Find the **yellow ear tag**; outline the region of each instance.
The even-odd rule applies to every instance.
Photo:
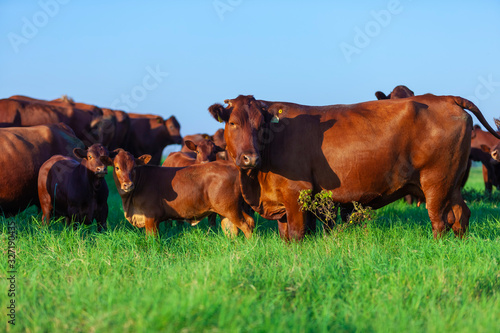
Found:
[[[279,109],[279,110],[280,115],[283,111],[282,109]]]
[[[218,120],[221,124],[223,121],[220,117],[221,116],[218,116]]]

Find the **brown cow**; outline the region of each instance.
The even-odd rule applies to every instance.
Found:
[[[180,134],[180,125],[175,117],[172,116],[166,120],[159,116],[153,115],[148,115],[129,113],[130,121],[130,131],[126,143],[121,147],[137,156],[148,154],[152,156],[151,160],[151,164],[160,165],[163,150],[167,145],[174,144],[182,144],[182,137]]]
[[[204,139],[200,140],[199,139],[197,144],[189,140],[185,141],[184,144],[190,149],[190,153],[182,152],[174,152],[170,153],[161,166],[168,167],[183,167],[192,165],[197,164],[201,164],[209,162],[215,161],[217,153],[223,151],[222,149],[218,147],[211,140]]]
[[[494,132],[475,105],[463,98],[450,96],[436,96],[428,94],[404,99],[368,102],[351,105],[338,105],[314,107],[282,102],[268,102],[256,100],[251,96],[241,96],[232,100],[226,100],[227,108],[217,103],[208,108],[213,117],[225,121],[225,135],[228,153],[239,169],[242,193],[247,203],[264,218],[278,220],[281,237],[288,239],[303,239],[307,223],[306,214],[300,210],[297,200],[301,190],[308,189],[318,192],[323,189],[331,191],[333,201],[344,204],[354,201],[376,209],[409,194],[425,197],[434,235],[438,237],[451,228],[457,236],[462,236],[468,229],[470,212],[461,195],[459,186],[465,171],[470,148],[470,138],[472,127],[471,116],[463,110],[468,108],[490,131]]]
[[[103,126],[104,119],[102,109],[95,107],[86,111],[73,105],[36,99],[24,96],[14,96],[11,98],[0,100],[0,127],[22,127],[40,125],[56,124],[62,122],[71,127],[78,138],[82,140],[87,146],[97,142],[98,138],[101,136],[100,131]]]
[[[75,147],[84,147],[83,143],[76,137],[74,133],[66,124],[61,124],[43,125],[28,127],[20,127],[0,128],[0,168],[0,211],[7,215],[13,215],[24,209],[31,204],[39,205],[37,189],[37,179],[39,170],[43,163],[55,154],[70,155]]]
[[[415,96],[413,91],[412,91],[407,87],[403,85],[400,85],[395,87],[391,93],[387,96],[382,92],[378,90],[375,94],[378,100],[391,99],[398,99],[410,97]],[[414,202],[418,202],[419,206],[420,202],[425,201],[425,200],[421,198],[419,199],[415,197],[412,195],[407,195],[403,198],[407,203],[411,205]]]
[[[254,219],[244,211],[244,203],[241,193],[238,179],[239,173],[233,163],[228,161],[219,161],[182,168],[170,168],[146,165],[151,157],[145,154],[136,159],[129,153],[120,148],[108,156],[100,158],[105,164],[113,166],[113,176],[118,192],[122,199],[125,216],[129,222],[135,226],[146,228],[146,234],[156,234],[159,223],[170,219],[199,220],[213,213],[217,213],[227,218],[241,230],[247,238],[251,236],[254,226]]]
[[[477,125],[475,125],[472,134],[471,145],[471,149],[476,148],[479,150],[486,151],[491,150],[493,156],[495,151],[494,147],[500,142],[495,136],[488,132],[484,131]],[[499,178],[495,175],[496,172],[491,159],[481,159],[483,166],[483,177],[485,185],[485,191],[491,194],[493,186],[495,186],[500,189],[500,183],[495,179]],[[478,159],[473,159],[471,155],[471,159],[478,161]]]
[[[82,161],[80,162],[70,157],[59,155],[54,155],[41,166],[38,177],[38,192],[41,208],[43,213],[42,222],[48,225],[52,212],[58,217],[65,217],[68,224],[72,220],[91,224],[96,219],[99,231],[105,230],[108,213],[107,199],[109,192],[104,177],[107,173],[107,167],[99,158],[108,155],[107,149],[101,144],[94,144],[86,150],[79,148],[73,150],[74,155]]]

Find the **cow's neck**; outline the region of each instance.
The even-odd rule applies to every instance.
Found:
[[[269,180],[270,177],[275,177],[275,174],[268,172],[264,172],[257,170],[240,170],[240,182],[241,192],[244,199],[252,208],[264,218],[269,219],[279,219],[285,214],[285,210],[283,204],[275,200],[272,195],[270,197],[262,193],[262,189],[265,188],[266,184]]]
[[[88,169],[87,164],[85,159],[83,159],[81,163],[81,166],[80,171],[83,177],[88,180],[89,185],[94,191],[98,191],[102,185],[102,183],[104,180],[104,178],[98,177],[92,170]]]

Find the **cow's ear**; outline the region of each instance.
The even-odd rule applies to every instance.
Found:
[[[491,152],[490,148],[486,145],[483,144],[480,146],[482,151],[485,152],[489,154]]]
[[[99,158],[101,162],[107,166],[109,166],[113,165],[113,159],[111,157],[107,156],[103,155],[105,156],[100,156]]]
[[[87,151],[83,149],[79,148],[74,148],[73,151],[73,153],[77,158],[84,159],[87,157]]]
[[[137,166],[138,164],[139,166],[148,164],[152,157],[148,154],[146,154],[141,156],[137,158],[136,159],[135,161]]]
[[[230,119],[229,118],[231,112],[226,108],[222,105],[217,103],[212,105],[208,109],[210,113],[217,121],[222,122],[226,122]]]
[[[193,151],[196,151],[197,147],[197,145],[193,142],[189,140],[185,141],[185,143],[186,147]]]
[[[375,94],[376,98],[379,100],[387,99],[389,98],[385,95],[386,94],[380,91],[377,91]]]
[[[498,119],[494,118],[495,125],[496,125],[498,130],[500,131],[500,119]]]

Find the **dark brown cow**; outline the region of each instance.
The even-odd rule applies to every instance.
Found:
[[[62,122],[71,127],[75,133],[87,146],[97,142],[98,138],[101,136],[100,131],[103,126],[103,111],[99,108],[95,107],[90,110],[84,110],[72,105],[66,104],[59,102],[53,102],[35,99],[24,96],[14,96],[11,98],[0,100],[0,127],[22,127],[47,124],[54,124]]]
[[[0,211],[7,215],[13,215],[24,209],[31,204],[39,205],[37,189],[37,179],[39,170],[43,163],[55,154],[70,155],[75,147],[84,148],[83,143],[77,138],[72,130],[67,125],[62,124],[43,125],[28,127],[22,127],[0,128],[0,168]]]
[[[97,141],[103,144],[107,149],[112,150],[122,147],[125,144],[128,132],[130,128],[130,120],[128,115],[126,112],[119,110],[114,110],[106,108],[101,108],[103,115],[103,120],[100,124],[98,138],[97,136]],[[75,103],[73,99],[64,96],[61,98],[50,101],[50,103],[75,107],[90,112],[95,112],[96,109],[100,109],[96,106],[83,103]]]
[[[129,222],[135,226],[146,228],[146,234],[156,234],[159,223],[170,219],[187,220],[199,220],[213,213],[217,213],[227,218],[250,238],[255,224],[253,218],[244,211],[244,202],[240,192],[239,173],[233,163],[228,161],[219,161],[182,168],[170,168],[144,165],[150,160],[150,155],[143,155],[137,159],[127,152],[118,148],[114,157],[101,157],[102,162],[113,166],[113,175],[116,186],[122,200],[125,216]]]
[[[151,160],[151,164],[160,165],[163,150],[167,145],[174,144],[182,144],[182,137],[180,134],[180,125],[174,116],[172,116],[166,120],[159,116],[153,115],[148,115],[129,113],[130,121],[130,130],[126,144],[121,147],[137,156],[148,154],[152,156]]]
[[[190,149],[190,153],[184,152],[174,152],[170,153],[161,166],[168,167],[183,167],[192,165],[197,164],[201,164],[209,162],[215,161],[217,153],[223,151],[222,149],[218,147],[211,140],[203,139],[198,141],[198,145],[189,140],[184,142],[186,146]]]
[[[80,162],[70,157],[59,155],[54,155],[41,166],[38,177],[38,192],[41,208],[43,213],[42,222],[49,224],[50,216],[65,217],[68,224],[71,220],[91,224],[95,218],[97,222],[99,231],[105,230],[108,213],[107,199],[109,192],[104,177],[107,173],[107,167],[99,158],[108,155],[107,149],[101,144],[94,144],[86,150],[79,148],[73,150],[74,155],[82,161]]]
[[[379,91],[378,90],[375,94],[378,100],[391,99],[398,99],[410,97],[415,96],[413,91],[412,91],[407,87],[403,85],[398,85],[400,86],[396,86],[390,94],[386,96],[383,92]]]
[[[130,130],[130,119],[127,113],[123,111],[119,110],[113,110],[105,108],[102,108],[105,119],[109,119],[113,121],[107,131],[103,130],[102,132],[107,133],[111,133],[113,134],[111,138],[104,135],[103,138],[103,143],[106,143],[106,146],[110,151],[121,147],[125,145],[127,141],[127,137]]]
[[[351,105],[338,105],[314,107],[282,102],[267,102],[255,100],[252,96],[241,96],[232,100],[226,100],[227,108],[217,103],[208,108],[213,117],[225,121],[225,136],[228,152],[240,171],[242,193],[247,203],[264,218],[278,220],[281,237],[288,239],[303,239],[307,223],[306,214],[300,210],[297,200],[301,190],[310,189],[317,192],[323,189],[331,191],[333,201],[344,204],[354,201],[373,208],[379,208],[409,193],[424,198],[432,224],[434,236],[438,237],[451,228],[457,236],[462,236],[468,229],[470,211],[460,194],[460,186],[466,167],[469,154],[472,119],[463,109],[469,109],[489,130],[493,131],[477,107],[463,98],[451,96],[436,96],[428,94],[404,99],[368,102]]]
[[[495,151],[494,147],[500,143],[500,140],[490,133],[482,130],[479,125],[475,125],[472,134],[471,145],[471,149],[476,148],[476,149],[484,151],[488,150]],[[485,185],[485,191],[491,194],[493,186],[500,187],[500,185],[496,179],[498,178],[495,174],[495,168],[492,164],[491,159],[482,159],[481,161],[483,165],[483,177]],[[477,161],[477,159],[473,159],[471,155],[471,159]]]

